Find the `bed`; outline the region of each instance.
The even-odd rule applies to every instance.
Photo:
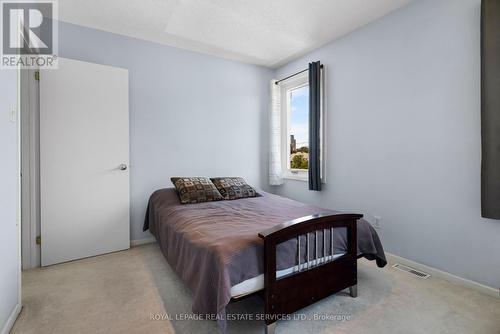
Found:
[[[149,200],[143,230],[150,230],[157,240],[161,250],[170,265],[193,293],[193,313],[216,316],[221,330],[225,331],[225,308],[228,303],[259,292],[265,298],[266,332],[272,332],[280,315],[292,313],[318,300],[349,287],[353,298],[357,293],[357,258],[362,257],[376,261],[379,268],[387,265],[383,248],[376,232],[369,223],[362,219],[362,215],[348,214],[327,210],[261,191],[257,197],[192,204],[181,204],[174,187],[154,191]],[[321,277],[324,284],[313,284]]]

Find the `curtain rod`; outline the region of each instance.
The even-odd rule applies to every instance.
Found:
[[[281,82],[293,77],[300,74],[305,72],[309,70],[310,69],[305,69],[303,70],[302,70],[293,74],[282,79],[276,81],[275,84],[277,85]],[[323,69],[323,64],[322,65],[321,63],[320,68]]]

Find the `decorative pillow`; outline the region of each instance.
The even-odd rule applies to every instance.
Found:
[[[182,204],[193,203],[198,203],[205,202],[222,200],[223,199],[221,195],[209,178],[203,177],[172,177],[171,180],[178,192],[180,200]]]
[[[251,197],[257,197],[257,192],[251,186],[247,184],[243,178],[239,177],[218,177],[216,178],[209,178],[213,183],[220,193],[225,200],[230,200]]]

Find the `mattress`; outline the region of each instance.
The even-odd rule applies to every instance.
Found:
[[[248,279],[242,282],[231,287],[231,298],[240,298],[258,291],[262,290],[264,287],[264,276],[262,273],[261,275]],[[322,257],[318,259],[315,259],[301,265],[301,266],[311,267],[317,264],[326,262],[334,260],[346,254],[347,253],[341,253],[339,254],[334,254],[333,257],[331,256]],[[276,271],[276,277],[278,278],[286,276],[298,271],[298,266],[294,266],[285,269]]]
[[[145,217],[144,230],[149,229],[156,238],[165,257],[172,268],[193,293],[193,312],[199,314],[222,314],[226,306],[232,298],[257,291],[263,287],[264,250],[263,241],[257,234],[277,225],[297,218],[319,213],[334,214],[339,212],[324,209],[260,191],[258,197],[191,204],[181,204],[174,188],[157,190],[151,195]],[[377,261],[378,266],[384,266],[386,262],[382,246],[375,230],[365,220],[360,219],[357,223],[358,255]],[[277,246],[276,253],[276,269],[279,275],[285,275],[297,269],[297,239],[291,239]],[[347,252],[347,237],[345,228],[336,228],[333,237],[333,256]],[[306,242],[301,244],[303,257],[306,253]],[[323,238],[320,231],[318,247],[322,247]],[[332,256],[332,251],[328,251],[320,256]],[[326,243],[330,245],[331,238],[327,234]],[[304,256],[300,263],[308,261]]]

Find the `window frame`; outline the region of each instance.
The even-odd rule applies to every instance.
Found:
[[[291,169],[290,166],[290,114],[291,110],[290,105],[290,91],[309,85],[309,75],[308,70],[284,81],[280,85],[281,113],[281,129],[285,131],[281,131],[282,161],[283,178],[302,181],[308,181],[308,170],[296,169]],[[325,126],[324,128],[325,120],[323,93],[324,86],[323,81],[323,74],[322,77],[321,94],[320,139],[320,150],[321,182],[326,184],[325,169]]]

